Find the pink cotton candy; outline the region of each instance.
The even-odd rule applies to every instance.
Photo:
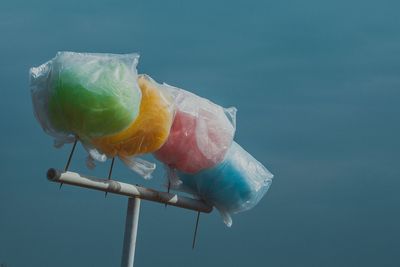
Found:
[[[225,110],[221,107],[205,99],[180,89],[177,94],[176,100],[177,110],[171,130],[167,141],[155,154],[156,158],[172,168],[188,173],[196,173],[204,169],[212,167],[222,161],[232,142],[235,130],[234,124],[235,112],[235,108]],[[227,116],[226,113],[231,116],[230,120]]]

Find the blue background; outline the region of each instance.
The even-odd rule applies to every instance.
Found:
[[[64,167],[70,146],[57,151],[34,119],[28,85],[28,69],[46,61],[62,50],[119,53],[140,52],[139,72],[148,74],[160,82],[166,82],[194,92],[224,106],[235,105],[239,110],[236,140],[274,173],[275,179],[269,192],[254,210],[234,216],[233,228],[226,228],[217,212],[201,216],[196,250],[190,250],[196,213],[148,202],[142,204],[136,260],[138,266],[400,266],[400,193],[399,167],[400,131],[400,36],[399,1],[316,1],[149,1],[21,1],[1,0],[0,5],[0,117],[1,121],[0,156],[0,262],[12,267],[37,266],[119,266],[122,246],[126,199],[112,194],[107,198],[100,192],[65,186],[61,189],[44,178],[48,167]],[[153,181],[145,182],[117,162],[113,176],[124,181],[163,189],[162,171],[158,171]],[[102,177],[106,176],[109,163],[99,165],[95,171],[88,171],[84,165],[85,153],[79,145],[70,169]]]

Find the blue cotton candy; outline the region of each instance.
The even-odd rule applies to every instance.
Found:
[[[235,142],[233,142],[223,161],[212,168],[207,169],[194,174],[189,174],[178,172],[178,176],[182,182],[178,189],[197,195],[211,205],[215,206],[221,213],[226,223],[229,227],[232,223],[230,215],[250,209],[256,205],[268,190],[271,184],[273,176],[265,167],[240,146]]]

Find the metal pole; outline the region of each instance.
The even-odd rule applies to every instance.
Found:
[[[196,240],[197,233],[199,221],[200,213],[199,211],[197,214],[197,216],[195,228],[193,239],[192,245],[192,249],[194,249]]]
[[[140,198],[128,198],[128,203],[126,219],[125,228],[123,248],[122,258],[121,263],[121,267],[134,267],[134,261],[136,242],[137,231],[139,218],[140,208]]]
[[[73,155],[74,153],[75,148],[77,143],[77,139],[76,138],[73,144],[73,146],[71,150],[66,164],[64,170],[64,172],[68,171],[69,166]],[[63,184],[64,183],[60,183],[59,189],[61,189],[61,188]]]
[[[111,177],[113,169],[115,158],[114,156],[112,159],[111,165],[109,170],[108,179],[109,181],[111,178]],[[106,190],[105,195],[106,198],[108,193],[108,192]]]

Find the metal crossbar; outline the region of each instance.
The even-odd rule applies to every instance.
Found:
[[[95,177],[83,175],[78,173],[69,171],[65,172],[51,168],[47,173],[47,177],[50,181],[82,187],[88,188],[110,193],[122,195],[134,198],[138,198],[145,200],[162,203],[187,209],[205,213],[209,213],[212,211],[212,207],[200,200],[194,199],[187,197],[179,196],[176,194],[158,191],[140,186],[121,182],[107,178],[101,179]]]

